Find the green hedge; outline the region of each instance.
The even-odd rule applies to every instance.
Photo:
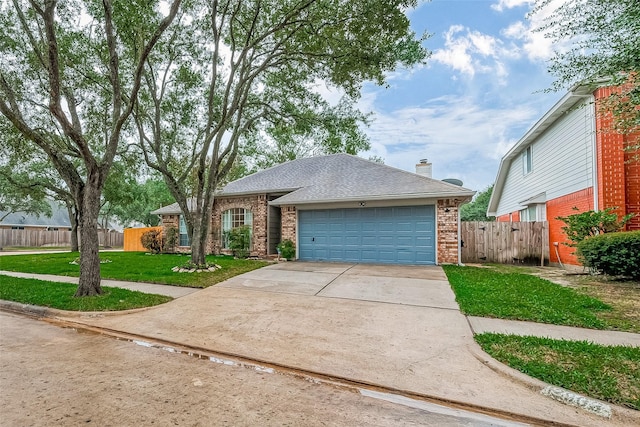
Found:
[[[640,231],[629,232],[607,233],[587,238],[578,244],[577,251],[579,257],[583,265],[599,272],[609,275],[630,277],[636,279],[640,278]]]

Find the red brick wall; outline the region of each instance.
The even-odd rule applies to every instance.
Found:
[[[577,213],[594,209],[593,186],[586,189],[563,196],[546,202],[547,217],[549,228],[550,262],[556,263],[559,261],[555,249],[554,242],[558,243],[557,249],[560,256],[560,261],[565,264],[580,265],[577,259],[573,253],[575,249],[564,244],[569,242],[561,228],[566,224],[556,219],[559,215],[565,217]],[[574,210],[573,207],[577,207],[579,211]]]
[[[640,230],[640,161],[636,157],[639,153],[629,152],[624,150],[628,142],[638,135],[622,135],[611,131],[612,125],[612,114],[603,111],[601,101],[619,89],[612,87],[598,88],[594,93],[596,101],[596,158],[598,174],[598,208],[617,207],[616,213],[620,216],[630,213],[638,213],[628,224],[626,230]]]
[[[520,212],[518,211],[514,211],[513,213],[507,214],[502,215],[496,218],[496,221],[501,222],[519,222],[520,220]]]

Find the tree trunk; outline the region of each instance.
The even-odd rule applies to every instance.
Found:
[[[77,211],[71,204],[67,202],[67,209],[70,221],[71,229],[71,252],[79,252],[78,235],[78,220]]]
[[[80,258],[80,275],[78,288],[75,294],[76,297],[97,295],[102,294],[100,271],[98,224],[98,217],[100,206],[100,190],[91,185],[93,181],[89,175],[83,193],[82,202],[82,206],[79,210],[80,236],[81,247]]]
[[[202,219],[207,216],[194,214],[194,220],[191,245],[192,254],[191,258],[192,262],[198,265],[206,265],[206,251],[207,243],[208,225],[207,221]]]

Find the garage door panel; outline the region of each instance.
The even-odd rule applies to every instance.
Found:
[[[413,207],[372,208],[299,211],[299,255],[302,260],[351,261],[356,262],[414,264],[435,264],[435,206],[415,206]]]

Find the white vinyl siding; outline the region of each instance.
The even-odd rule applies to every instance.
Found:
[[[526,175],[526,147],[522,155],[514,158],[510,165],[496,212],[498,216],[527,208],[519,203],[546,191],[546,201],[593,186],[593,153],[594,105],[590,103],[582,106],[577,106],[570,110],[530,144],[532,165],[531,172]]]

